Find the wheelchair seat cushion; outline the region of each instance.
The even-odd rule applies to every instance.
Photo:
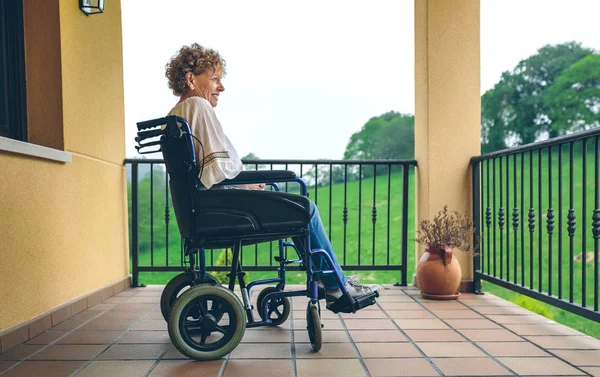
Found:
[[[229,235],[233,236],[257,232],[272,232],[287,229],[296,229],[306,227],[310,219],[309,208],[309,200],[305,197],[288,193],[250,190],[226,190],[214,191],[207,190],[196,193],[196,226],[197,234],[217,235]]]
[[[187,184],[176,180],[171,180],[170,184],[171,188],[173,204],[182,237],[198,237],[229,236],[233,238],[241,238],[252,235],[301,229],[305,228],[310,220],[310,204],[308,198],[300,195],[271,191],[239,190],[200,190],[195,193],[195,229],[192,229],[191,194],[186,188]]]

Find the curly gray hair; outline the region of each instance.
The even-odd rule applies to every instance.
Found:
[[[168,84],[174,95],[180,96],[186,93],[188,89],[186,82],[186,73],[191,72],[195,75],[201,74],[208,69],[212,69],[224,76],[226,69],[226,61],[220,56],[218,52],[212,49],[207,49],[194,42],[191,46],[184,46],[179,50],[177,54],[172,57],[166,65],[166,76],[168,80]]]

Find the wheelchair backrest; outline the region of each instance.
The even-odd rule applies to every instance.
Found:
[[[185,238],[193,238],[194,220],[193,212],[194,206],[194,193],[200,184],[198,177],[198,169],[193,141],[188,123],[183,118],[176,116],[168,116],[166,117],[137,123],[138,129],[138,135],[135,140],[139,143],[136,148],[140,154],[162,152],[167,172],[169,176],[169,183],[174,210],[181,235]],[[160,140],[142,143],[144,139],[160,136]],[[142,149],[159,144],[159,149],[150,151]]]

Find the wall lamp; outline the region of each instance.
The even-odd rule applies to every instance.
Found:
[[[94,14],[103,13],[104,11],[104,0],[79,0],[79,7],[83,13],[87,16]]]

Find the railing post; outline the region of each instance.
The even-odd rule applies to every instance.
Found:
[[[138,235],[139,231],[138,216],[138,165],[137,161],[133,161],[132,164],[132,251],[131,249],[132,257],[132,280],[131,287],[139,287],[139,252]]]
[[[475,248],[479,244],[480,234],[480,202],[481,198],[480,173],[480,162],[475,160],[472,164],[472,213],[475,230],[473,236],[473,244]],[[473,293],[482,294],[481,287],[481,280],[479,275],[481,271],[480,262],[480,256],[478,250],[474,248],[473,253]]]
[[[403,175],[402,209],[402,253],[401,257],[402,261],[401,282],[400,286],[407,286],[407,268],[408,260],[407,256],[408,250],[407,251],[408,239],[408,206],[409,196],[408,198],[409,190],[409,165],[402,165]]]

